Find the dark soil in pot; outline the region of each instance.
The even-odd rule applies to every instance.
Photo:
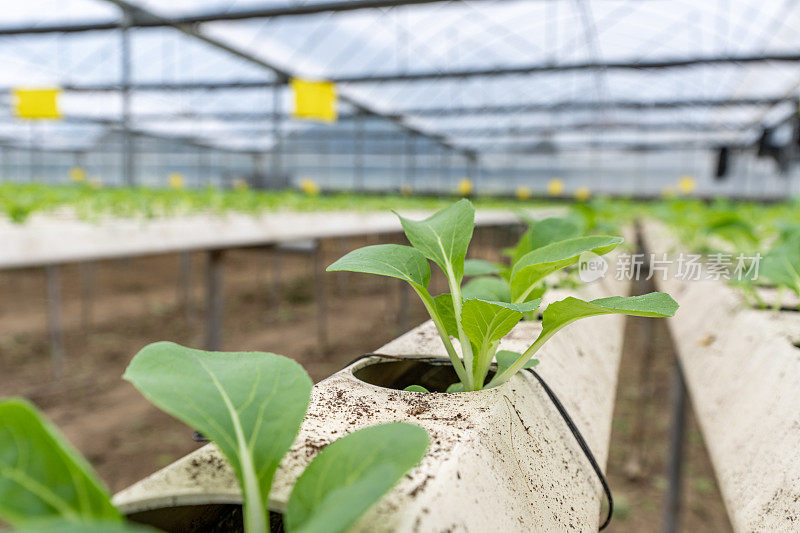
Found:
[[[457,375],[448,359],[439,358],[398,357],[391,360],[387,358],[382,361],[367,365],[353,371],[353,375],[362,381],[376,386],[398,390],[402,390],[411,385],[420,385],[432,392],[446,392],[447,387],[459,381]],[[487,384],[494,375],[494,371],[490,370],[486,379]]]
[[[242,506],[233,504],[208,504],[172,507],[136,513],[126,516],[130,521],[145,525],[152,526],[169,533],[244,533]],[[270,533],[284,533],[283,520],[283,514],[270,511],[269,517],[270,523]]]

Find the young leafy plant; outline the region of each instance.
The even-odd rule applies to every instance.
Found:
[[[55,428],[41,416],[34,406],[22,399],[11,398],[0,401],[0,503],[0,519],[15,527],[19,531],[38,531],[55,533],[149,531],[150,529],[126,524],[111,502],[110,495],[89,465]]]
[[[232,465],[242,488],[246,531],[253,533],[268,531],[268,499],[276,467],[295,439],[309,403],[312,382],[301,366],[292,360],[276,354],[254,352],[236,353],[200,351],[165,341],[144,347],[133,359],[124,375],[155,405],[201,432],[214,442]],[[375,426],[357,431],[334,443],[315,457],[293,487],[285,518],[286,529],[291,532],[315,533],[343,531],[394,484],[407,471],[419,462],[426,451],[428,440],[426,430],[410,424],[396,423]]]
[[[530,347],[521,354],[506,352],[496,358],[501,339],[527,314],[539,308],[545,277],[579,262],[582,253],[607,254],[622,242],[622,238],[604,235],[575,237],[576,225],[553,219],[530,225],[544,234],[530,234],[514,249],[515,260],[502,278],[491,276],[504,270],[490,263],[464,260],[474,228],[474,207],[465,198],[421,221],[412,221],[401,216],[400,221],[411,246],[395,245],[375,245],[354,250],[329,266],[327,271],[349,271],[391,276],[407,281],[420,297],[437,330],[460,381],[449,388],[449,392],[470,391],[500,385],[521,369],[532,364],[533,356],[554,333],[579,318],[604,314],[620,314],[657,317],[672,316],[678,306],[667,294],[655,293],[639,297],[594,300],[590,303],[571,297],[551,305],[545,313],[542,332]],[[434,296],[427,291],[431,273],[428,260],[433,261],[446,275],[450,292]],[[490,382],[486,382],[492,361],[497,360],[499,368]],[[479,276],[461,287],[464,273]],[[457,352],[451,338],[458,340],[462,353]]]
[[[761,267],[761,275],[778,286],[788,288],[800,297],[800,234],[794,234],[790,234],[769,251],[764,257]]]
[[[203,352],[165,342],[147,345],[134,359],[124,375],[155,404],[209,436],[232,464],[243,492],[246,531],[262,533],[269,530],[267,499],[277,465],[295,438],[309,401],[312,380],[296,362],[276,354]],[[0,520],[28,533],[117,533],[153,531],[146,527],[125,522],[89,465],[28,402],[18,399],[0,400]],[[424,456],[429,442],[426,430],[408,423],[388,423],[364,428],[332,443],[316,456],[294,484],[287,506],[284,525],[290,533],[339,533],[345,530]]]

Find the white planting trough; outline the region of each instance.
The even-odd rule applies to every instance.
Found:
[[[685,281],[675,278],[673,271],[665,282],[657,278],[659,289],[670,293],[680,303],[680,312],[669,322],[687,386],[715,471],[728,514],[736,531],[799,531],[800,527],[800,351],[800,313],[753,310],[748,308],[741,293],[723,281]],[[676,239],[660,225],[647,224],[645,234],[649,250],[658,253],[675,247]]]
[[[594,471],[558,411],[535,378],[525,371],[496,389],[458,394],[423,394],[392,389],[366,382],[386,379],[420,363],[391,361],[375,356],[360,360],[314,386],[310,407],[298,438],[278,470],[270,499],[272,509],[281,512],[296,478],[321,447],[360,427],[403,419],[428,429],[432,442],[425,459],[358,521],[353,531],[373,532],[454,531],[592,531],[598,528],[603,491]],[[557,334],[540,353],[540,373],[563,402],[602,466],[606,462],[624,321],[619,315],[590,318]],[[239,490],[231,469],[213,445],[206,446],[114,496],[114,501],[124,513],[143,517],[168,530],[209,511],[208,504],[241,503]],[[381,348],[379,353],[420,358],[446,355],[430,321]],[[535,338],[540,328],[539,322],[522,322],[503,340],[501,348],[521,351]],[[612,280],[588,285],[581,295],[586,298],[601,297],[620,290]]]

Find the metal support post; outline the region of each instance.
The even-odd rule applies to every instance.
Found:
[[[269,294],[270,307],[275,314],[280,306],[281,296],[281,289],[282,277],[281,273],[282,261],[282,252],[279,246],[272,247],[272,260],[270,280],[270,296]]]
[[[354,188],[356,192],[364,192],[364,116],[360,114],[354,117],[355,135],[355,150],[354,173]]]
[[[120,28],[120,38],[121,76],[120,82],[122,105],[122,114],[120,123],[122,138],[122,174],[124,186],[135,186],[134,167],[133,140],[130,129],[131,105],[131,44],[130,37],[131,13],[127,10],[123,10]]]
[[[46,274],[47,310],[51,360],[53,377],[58,380],[63,376],[64,368],[64,337],[61,319],[60,265],[49,265],[45,268]]]
[[[400,280],[399,285],[399,298],[398,321],[398,333],[402,334],[409,330],[409,291],[406,283]]]
[[[323,262],[321,246],[321,241],[315,239],[312,254],[314,287],[317,317],[317,330],[320,352],[324,353],[328,346],[327,329],[327,325],[325,280],[323,272]]]
[[[80,264],[81,306],[81,318],[82,328],[86,333],[90,328],[93,321],[93,316],[95,288],[95,266],[94,262],[88,261]]]
[[[187,325],[191,323],[192,315],[192,256],[191,252],[182,252],[180,255],[180,264],[178,286],[178,299],[184,311],[185,320]]]
[[[274,185],[282,182],[281,175],[283,171],[282,166],[282,104],[281,100],[283,85],[274,86],[273,93],[273,133],[274,139],[273,148],[272,169],[273,179],[271,180]]]
[[[206,342],[206,349],[216,351],[220,349],[221,342],[223,313],[223,296],[222,292],[223,270],[223,262],[224,250],[212,250],[208,252],[208,257],[206,285],[207,319]]]

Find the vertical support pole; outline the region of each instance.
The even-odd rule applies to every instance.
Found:
[[[469,177],[475,185],[475,189],[473,191],[473,195],[478,188],[479,176],[479,169],[478,164],[477,155],[473,154],[468,154],[466,157],[467,161],[468,171]]]
[[[354,188],[356,192],[364,192],[364,119],[363,114],[359,113],[354,116],[355,134],[355,150],[354,173]]]
[[[272,262],[270,286],[270,306],[274,312],[277,312],[281,299],[281,282],[282,252],[279,246],[274,246],[272,249]]]
[[[281,99],[283,86],[279,84],[273,88],[273,133],[274,139],[272,165],[272,185],[281,183],[282,165],[282,104]]]
[[[121,32],[120,37],[121,77],[120,81],[122,104],[121,129],[122,137],[122,171],[123,183],[127,186],[135,186],[133,143],[130,128],[131,104],[131,50],[130,33],[131,13],[124,8],[120,26]]]
[[[680,514],[684,437],[686,422],[686,407],[687,393],[680,364],[677,358],[674,362],[671,383],[671,416],[669,440],[669,454],[666,474],[668,482],[668,488],[667,497],[664,508],[662,533],[674,533],[678,531]]]
[[[52,371],[54,379],[60,379],[63,375],[64,344],[63,331],[61,319],[60,265],[46,265],[46,281],[47,303],[48,323]]]
[[[88,261],[80,264],[81,300],[81,324],[84,332],[88,332],[93,322],[94,297],[95,291],[95,266],[94,262]]]
[[[187,326],[191,324],[192,316],[192,256],[191,252],[182,252],[180,256],[179,283],[178,281],[179,300],[180,304],[184,311],[184,316]]]
[[[317,315],[317,330],[320,353],[324,353],[328,346],[327,329],[327,325],[325,280],[323,276],[321,241],[315,240],[312,254],[313,268],[314,289]]]
[[[207,312],[206,349],[216,351],[220,349],[221,341],[221,336],[223,308],[222,283],[223,263],[224,250],[210,250],[208,254],[206,289]]]
[[[398,321],[398,334],[402,334],[408,331],[409,315],[408,311],[409,303],[409,293],[407,285],[403,280],[399,280],[399,298]]]
[[[31,182],[36,181],[38,170],[38,164],[39,158],[37,157],[36,142],[36,134],[34,121],[30,120],[29,123],[29,135],[30,155],[29,166],[30,164],[29,179]]]

